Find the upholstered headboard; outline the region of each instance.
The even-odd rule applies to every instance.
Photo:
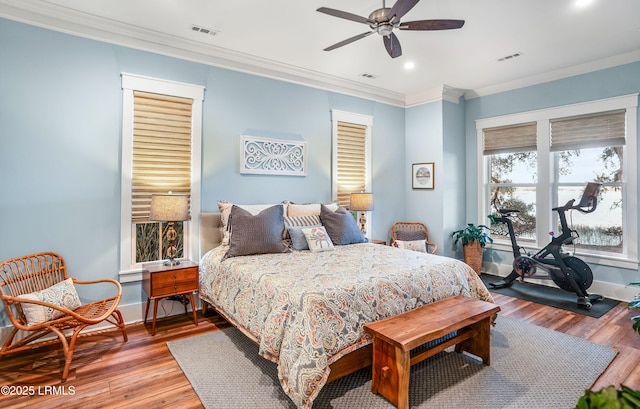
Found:
[[[202,257],[207,251],[220,245],[222,241],[222,229],[221,213],[200,213],[200,257]]]

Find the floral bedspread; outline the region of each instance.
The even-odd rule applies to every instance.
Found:
[[[228,320],[259,344],[259,352],[263,357],[278,363],[278,376],[284,390],[298,408],[311,408],[313,401],[326,381],[330,371],[328,366],[346,354],[371,342],[363,330],[363,324],[398,314],[437,300],[461,294],[493,303],[492,296],[472,269],[459,260],[375,244],[366,243],[343,246],[336,246],[335,250],[322,252],[298,251],[290,253],[234,257],[220,262],[227,249],[222,245],[205,254],[200,263],[200,296],[221,312]]]

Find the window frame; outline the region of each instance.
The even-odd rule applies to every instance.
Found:
[[[538,174],[536,186],[536,244],[527,249],[535,252],[548,243],[548,231],[553,230],[553,215],[551,209],[557,183],[553,178],[555,161],[549,145],[550,131],[550,121],[554,119],[592,114],[620,109],[626,110],[626,143],[624,148],[625,156],[623,176],[624,197],[623,222],[625,229],[623,254],[607,253],[588,253],[581,249],[580,255],[586,262],[603,265],[633,269],[638,269],[638,207],[636,201],[638,196],[637,163],[638,156],[637,147],[637,119],[638,93],[622,96],[537,110],[476,120],[477,164],[478,173],[477,184],[478,188],[477,195],[479,224],[486,224],[487,216],[491,211],[488,201],[489,189],[489,158],[483,154],[483,129],[488,128],[513,125],[528,122],[537,122],[537,170]],[[495,240],[492,249],[511,252],[511,244],[506,240]]]
[[[142,263],[135,263],[133,258],[135,254],[135,225],[131,220],[132,205],[131,200],[132,166],[134,106],[134,91],[141,91],[193,99],[192,110],[191,151],[191,191],[190,195],[191,213],[191,219],[184,224],[184,258],[198,261],[199,255],[198,245],[199,240],[200,197],[202,128],[202,112],[205,86],[196,85],[154,78],[127,73],[121,73],[123,94],[122,115],[121,197],[120,237],[120,282],[142,281]],[[155,263],[162,263],[161,259]]]
[[[372,137],[373,117],[371,116],[344,111],[333,109],[331,110],[332,126],[332,199],[337,199],[338,195],[338,122],[346,122],[364,126],[366,127],[365,136],[365,191],[371,194],[372,184],[372,150],[371,143]],[[371,229],[371,211],[367,216],[365,228],[368,236]]]

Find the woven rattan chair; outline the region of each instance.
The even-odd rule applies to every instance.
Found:
[[[71,287],[75,293],[75,285],[88,285],[102,283],[112,283],[115,287],[115,295],[108,298],[82,305],[72,310],[47,302],[33,299],[29,294],[49,288],[68,279],[65,262],[61,256],[50,252],[44,252],[11,259],[0,262],[0,294],[6,313],[14,327],[0,350],[0,358],[10,353],[27,350],[40,346],[61,342],[64,351],[65,363],[62,375],[62,383],[67,379],[76,341],[82,330],[89,326],[107,321],[122,331],[123,339],[127,342],[127,334],[122,316],[117,308],[121,297],[121,286],[116,280],[106,279],[90,281],[78,281],[73,277]],[[28,323],[25,313],[28,307],[36,308],[43,306],[52,310],[40,309],[50,313],[54,318],[38,323]],[[27,333],[25,338],[13,341],[19,330]],[[54,333],[58,338],[45,340],[40,339],[50,333]],[[65,335],[64,330],[72,330],[71,334]]]
[[[428,229],[423,223],[417,222],[397,222],[392,225],[391,232],[392,239],[391,246],[398,247],[397,241],[408,241],[425,240],[426,251],[434,255],[437,249],[437,244],[428,241]]]

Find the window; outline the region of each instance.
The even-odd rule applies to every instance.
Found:
[[[131,220],[136,231],[132,238],[135,242],[135,257],[132,261],[137,263],[163,260],[168,245],[166,238],[167,223],[149,222],[149,213],[152,194],[167,193],[191,195],[191,147],[192,99],[134,91],[134,105],[132,179],[131,189],[132,201]],[[176,240],[177,253],[176,258],[184,258],[183,222],[177,221],[174,226],[177,233]]]
[[[199,183],[203,87],[160,80],[127,74],[122,74],[123,92],[122,178],[121,195],[121,282],[139,279],[140,264],[164,259],[167,244],[165,239],[166,223],[149,222],[149,207],[152,193],[169,193],[190,195],[190,221],[176,223],[178,256],[193,259],[198,259],[197,248],[200,188]]]
[[[568,220],[579,234],[575,249],[582,256],[590,256],[589,261],[637,269],[637,180],[636,175],[637,95],[627,96],[477,121],[478,140],[481,147],[479,161],[480,186],[479,193],[480,215],[495,214],[499,208],[519,209],[520,213],[514,225],[519,244],[531,251],[548,244],[550,232],[559,232],[559,220],[552,208],[563,205],[571,199],[579,200],[585,185],[590,181],[601,182],[602,186],[596,211],[588,214],[572,211]],[[498,249],[510,250],[506,229],[498,225],[492,231]]]
[[[332,196],[339,201],[341,206],[349,207],[350,193],[370,192],[371,186],[371,139],[372,117],[335,110],[332,110],[332,136],[333,140],[332,169]],[[369,232],[369,219],[365,230]]]

